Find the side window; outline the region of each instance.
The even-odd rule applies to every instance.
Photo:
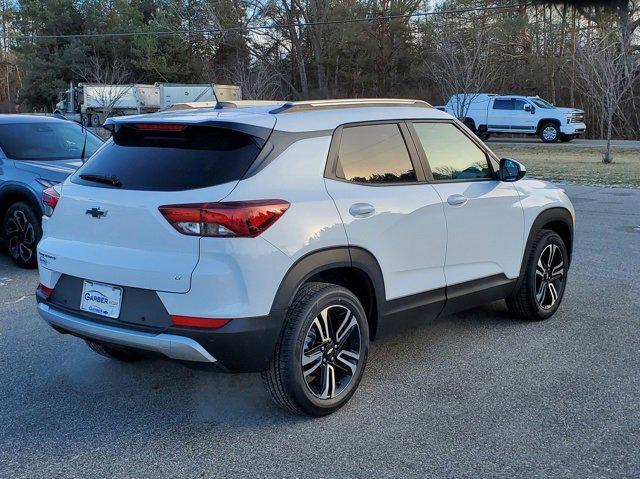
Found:
[[[453,124],[449,123],[413,123],[414,127],[431,169],[434,179],[442,181],[451,180],[464,180],[492,178],[492,173],[489,167],[486,154],[468,137]]]
[[[518,111],[523,111],[526,103],[525,101],[520,99],[516,99],[515,101],[514,99],[515,107],[514,109]]]
[[[494,99],[493,109],[502,110],[513,110],[514,108],[514,100],[510,99],[496,99],[495,101]]]
[[[398,124],[382,124],[351,127],[343,128],[338,156],[336,176],[350,181],[364,183],[389,183],[412,182],[417,181],[417,177]]]

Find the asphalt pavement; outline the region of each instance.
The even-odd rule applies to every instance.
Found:
[[[257,374],[234,375],[191,369],[169,361],[151,360],[130,364],[114,362],[93,353],[80,340],[54,332],[36,315],[33,292],[37,284],[36,272],[15,269],[4,255],[0,256],[0,478],[103,477],[308,477],[364,478],[455,477],[639,477],[640,466],[640,190],[566,186],[578,212],[575,252],[564,301],[555,317],[545,322],[531,323],[510,319],[503,302],[433,321],[410,333],[374,342],[363,382],[350,404],[332,416],[320,419],[292,416],[271,405]]]

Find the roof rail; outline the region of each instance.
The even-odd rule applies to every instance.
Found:
[[[161,110],[164,111],[174,111],[206,108],[227,109],[261,106],[267,106],[271,105],[275,107],[282,105],[286,102],[283,101],[273,100],[226,100],[218,102],[211,101],[176,103]]]
[[[324,100],[316,100],[293,102],[287,102],[278,108],[270,111],[271,114],[288,113],[306,111],[313,111],[329,109],[357,108],[362,107],[411,107],[432,108],[432,105],[422,100],[408,99],[384,99],[366,98],[364,99],[346,99]]]

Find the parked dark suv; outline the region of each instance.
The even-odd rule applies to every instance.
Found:
[[[51,117],[13,114],[0,116],[0,233],[12,259],[18,266],[26,268],[36,268],[36,246],[42,235],[41,218],[45,207],[42,201],[42,190],[61,182],[81,165],[84,158],[87,158],[101,146],[102,140],[81,126],[71,121]]]

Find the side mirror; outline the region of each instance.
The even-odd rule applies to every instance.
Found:
[[[524,110],[529,112],[532,114],[536,113],[535,112],[535,107],[532,105],[528,103],[525,103],[523,108]]]
[[[526,172],[525,166],[518,162],[510,158],[502,158],[500,161],[499,176],[499,180],[507,182],[512,182],[517,181],[521,179],[525,176]]]

